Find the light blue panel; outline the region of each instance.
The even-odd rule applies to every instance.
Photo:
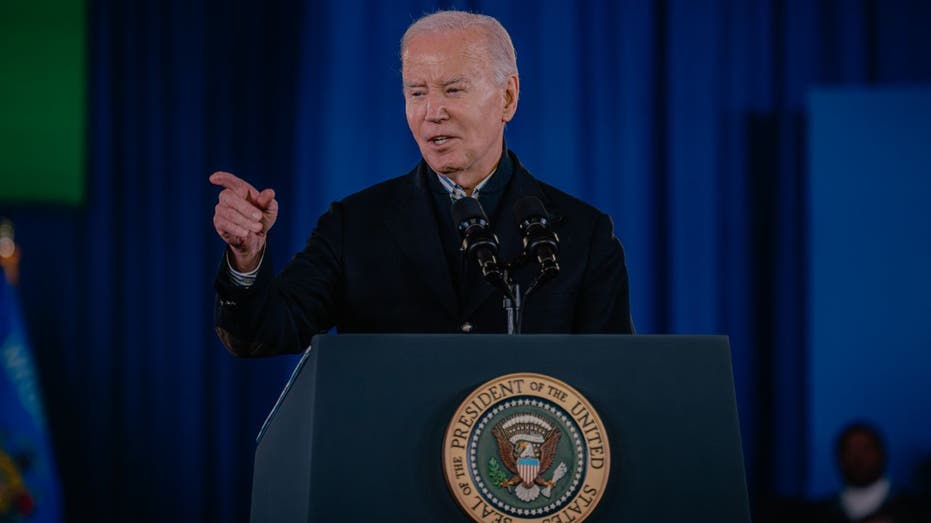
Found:
[[[809,370],[810,404],[808,493],[821,496],[840,486],[832,455],[834,436],[850,419],[866,418],[877,424],[887,437],[890,453],[890,474],[894,483],[905,483],[917,458],[931,453],[931,307],[931,123],[931,89],[817,91],[810,96],[809,319]]]

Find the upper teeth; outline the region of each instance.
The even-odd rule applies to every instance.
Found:
[[[442,136],[440,137],[433,138],[436,143],[445,143],[443,142],[447,141],[448,137]]]

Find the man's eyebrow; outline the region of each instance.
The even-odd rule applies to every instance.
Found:
[[[454,84],[461,83],[465,84],[469,84],[469,80],[465,77],[461,76],[457,76],[446,80],[441,83],[442,87],[447,87]],[[419,81],[415,82],[405,82],[403,86],[407,89],[418,88],[422,88],[427,86],[426,82]]]

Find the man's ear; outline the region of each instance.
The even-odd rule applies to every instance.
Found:
[[[513,118],[517,108],[519,93],[519,79],[517,75],[511,75],[506,82],[504,96],[504,103],[502,119],[504,122],[508,122]]]

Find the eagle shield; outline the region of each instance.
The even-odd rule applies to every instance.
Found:
[[[519,475],[526,485],[532,485],[540,472],[540,460],[535,458],[522,457],[518,458],[517,465]]]

